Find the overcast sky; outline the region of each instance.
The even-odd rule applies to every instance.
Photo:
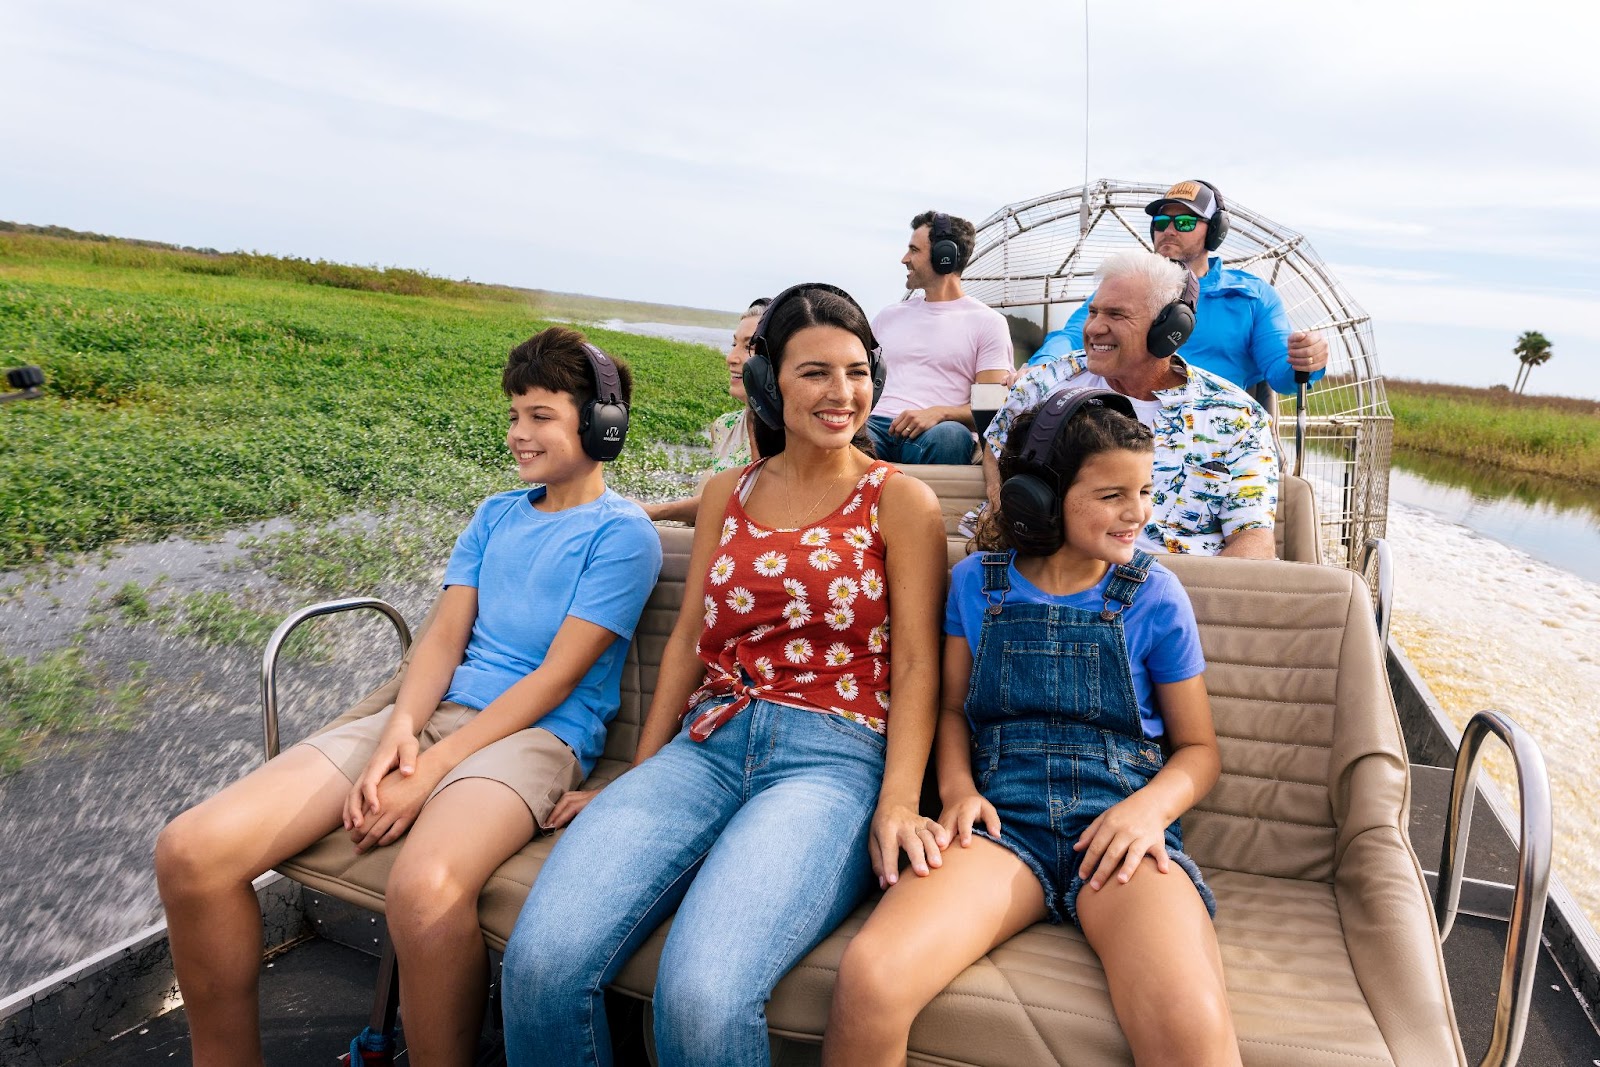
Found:
[[[1003,204],[1082,183],[1084,172],[1084,0],[943,3],[568,2],[275,0],[272,4],[3,0],[0,20],[0,218],[197,245],[412,267],[483,281],[728,309],[802,279],[841,283],[872,310],[899,297],[907,220],[930,206],[979,221]],[[1600,396],[1600,7],[1580,0],[1503,3],[1180,3],[1089,0],[1089,177],[1155,182],[1206,176],[1235,201],[1304,233],[1373,318],[1381,366],[1387,374],[1480,384],[1511,381],[1517,333],[1538,328],[1553,341],[1554,360],[1534,373],[1531,390]]]

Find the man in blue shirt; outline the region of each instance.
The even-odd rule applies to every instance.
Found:
[[[1220,256],[1208,254],[1218,248],[1227,232],[1226,209],[1217,191],[1205,181],[1187,180],[1171,187],[1164,196],[1144,208],[1152,218],[1151,233],[1156,252],[1189,268],[1200,281],[1194,333],[1182,348],[1183,359],[1249,390],[1264,380],[1279,394],[1296,392],[1295,371],[1310,371],[1312,382],[1321,377],[1327,362],[1327,342],[1318,335],[1292,330],[1282,300],[1269,283],[1246,271],[1224,268]],[[1049,362],[1082,348],[1082,331],[1091,301],[1085,301],[1062,328],[1047,336],[1029,364]]]

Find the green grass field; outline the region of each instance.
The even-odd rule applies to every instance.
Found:
[[[1390,379],[1385,387],[1394,417],[1394,442],[1397,447],[1475,461],[1517,471],[1549,475],[1600,487],[1600,403],[1573,398],[1513,395],[1503,390],[1487,390]]]
[[[49,378],[46,399],[0,405],[0,569],[95,548],[120,540],[224,528],[275,515],[325,517],[412,500],[464,513],[488,493],[517,485],[505,452],[499,375],[507,349],[547,324],[527,293],[393,269],[381,270],[243,254],[225,256],[129,243],[0,232],[0,367],[36,362]],[[633,364],[636,383],[630,446],[612,472],[621,488],[639,488],[674,463],[657,445],[695,443],[709,419],[729,407],[725,368],[706,348],[600,330],[587,331],[597,343]],[[591,318],[618,313],[615,305],[584,297]]]

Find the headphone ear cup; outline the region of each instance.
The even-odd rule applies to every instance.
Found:
[[[1195,324],[1194,310],[1182,301],[1174,301],[1165,306],[1148,329],[1145,346],[1154,358],[1165,358],[1174,355],[1192,335]]]
[[[869,372],[872,382],[873,389],[872,400],[872,408],[876,408],[885,389],[888,373],[888,364],[884,359],[880,348],[874,347],[868,351]]]
[[[960,267],[960,248],[954,240],[945,238],[933,242],[930,251],[930,258],[932,267],[936,274],[946,275],[956,272]]]
[[[757,416],[769,429],[778,430],[783,428],[782,396],[778,389],[771,362],[765,351],[759,351],[748,358],[742,368],[743,381],[747,396],[747,403]]]
[[[626,405],[590,401],[580,414],[580,442],[585,453],[593,459],[604,462],[616,459],[622,450],[629,427],[629,413]]]
[[[1053,489],[1044,479],[1028,472],[1009,477],[1000,488],[1000,510],[1006,522],[1008,539],[1019,552],[1028,555],[1049,555],[1059,549],[1064,542],[1062,523],[1062,502]]]
[[[1221,207],[1219,198],[1219,207],[1213,216],[1209,221],[1204,246],[1208,252],[1216,251],[1226,238],[1231,228],[1231,220],[1226,210]]]

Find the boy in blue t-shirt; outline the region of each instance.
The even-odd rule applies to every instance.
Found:
[[[662,562],[659,537],[641,509],[606,487],[602,463],[621,449],[632,374],[566,327],[551,327],[512,349],[501,383],[510,401],[508,441],[520,478],[536,487],[496,494],[482,504],[455,544],[433,622],[418,641],[393,707],[313,736],[174,820],[157,840],[156,866],[177,977],[186,1001],[195,1063],[260,1059],[257,987],[262,929],[250,881],[343,825],[358,852],[408,836],[387,883],[386,910],[398,960],[408,1046],[417,1062],[466,1061],[473,1055],[486,996],[487,958],[477,919],[477,899],[489,875],[539,831],[565,822],[585,794],[573,793],[592,768],[617,710],[623,659]]]

